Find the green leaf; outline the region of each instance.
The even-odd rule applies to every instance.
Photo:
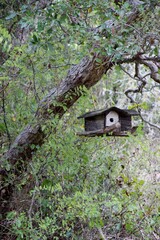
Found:
[[[144,185],[145,181],[144,180],[140,180],[138,183],[140,184],[138,185],[142,185],[140,186]]]
[[[0,133],[5,132],[5,127],[4,123],[0,123],[0,132],[2,132]]]
[[[16,211],[10,211],[12,212],[8,212],[7,215],[7,219],[9,220],[13,219],[16,215],[17,214]]]
[[[2,43],[4,38],[1,36],[0,37],[0,45]]]
[[[100,58],[96,58],[96,62],[98,63],[102,63],[102,60]]]
[[[11,15],[9,15],[4,19],[9,20],[10,20],[17,16],[17,13],[14,11],[13,11],[9,14]]]

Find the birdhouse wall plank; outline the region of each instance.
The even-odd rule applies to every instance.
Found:
[[[122,131],[126,131],[131,129],[131,116],[127,116],[123,117],[125,116],[120,116],[121,130]]]
[[[105,122],[104,117],[104,115],[99,115],[101,116],[97,116],[88,118],[85,119],[85,131],[94,131],[99,129],[103,129],[104,127],[104,120]]]

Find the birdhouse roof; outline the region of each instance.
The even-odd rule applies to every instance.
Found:
[[[86,118],[95,116],[103,114],[108,114],[110,111],[114,111],[122,115],[127,116],[136,116],[140,114],[138,112],[134,110],[122,109],[116,107],[112,107],[110,108],[106,109],[108,108],[103,109],[90,112],[88,112],[78,117],[78,119],[81,118]]]

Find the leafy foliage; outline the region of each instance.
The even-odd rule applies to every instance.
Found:
[[[80,100],[78,106],[71,111],[59,123],[55,135],[51,134],[48,141],[41,149],[39,149],[28,169],[27,173],[21,180],[17,186],[17,190],[21,192],[21,206],[17,212],[9,213],[8,218],[13,221],[13,230],[19,240],[24,238],[47,239],[88,239],[91,234],[93,239],[99,238],[99,234],[98,229],[103,229],[106,236],[122,237],[123,239],[128,236],[139,239],[145,236],[146,240],[153,238],[153,232],[158,235],[159,209],[159,193],[158,182],[156,178],[156,164],[159,158],[159,150],[157,146],[151,160],[150,149],[153,147],[150,142],[142,133],[135,138],[131,136],[126,139],[109,139],[105,137],[101,138],[82,139],[74,135],[78,127],[78,123],[73,116],[79,112],[79,106],[81,109],[88,96]],[[51,133],[53,127],[54,121],[45,132]],[[17,199],[19,194],[16,190],[13,198]],[[25,207],[25,212],[21,212],[20,209]],[[66,127],[68,124],[73,127]],[[155,178],[154,183],[151,177]],[[150,187],[154,184],[154,188]]]
[[[72,108],[68,110],[61,120],[55,117],[48,120],[47,124],[42,125],[42,129],[48,138],[42,147],[38,147],[27,167],[22,161],[19,178],[16,174],[16,169],[10,173],[9,178],[5,180],[5,184],[14,182],[16,186],[13,190],[12,203],[5,220],[9,225],[9,238],[24,239],[102,239],[106,236],[111,239],[158,239],[159,229],[159,202],[160,198],[158,180],[159,182],[159,161],[160,157],[159,140],[159,132],[146,125],[143,132],[140,122],[136,137],[130,136],[126,138],[80,138],[75,133],[83,129],[83,123],[76,120],[78,116],[84,112],[106,106],[117,105],[123,107],[141,109],[144,115],[156,125],[159,121],[159,85],[150,79],[147,68],[143,66],[140,71],[146,76],[147,84],[142,92],[132,92],[134,101],[130,103],[129,99],[123,95],[128,88],[136,89],[140,81],[134,78],[133,64],[120,64],[119,59],[130,59],[143,50],[147,56],[158,56],[159,42],[157,23],[159,19],[159,9],[155,8],[144,14],[145,6],[138,7],[144,20],[137,21],[134,26],[126,27],[127,13],[131,11],[131,5],[124,1],[120,6],[115,4],[116,1],[97,0],[81,1],[14,1],[9,7],[6,1],[2,1],[3,8],[1,12],[3,17],[0,23],[0,46],[3,58],[1,68],[0,78],[2,97],[0,122],[1,150],[1,157],[16,137],[29,122],[34,121],[33,117],[42,98],[66,76],[68,69],[76,64],[86,55],[100,54],[111,56],[115,66],[111,72],[104,76],[102,81],[90,90],[82,87],[77,90],[82,96]],[[112,20],[116,24],[111,28],[105,28]],[[102,64],[102,60],[97,57],[97,63]],[[120,34],[116,35],[117,27]]]

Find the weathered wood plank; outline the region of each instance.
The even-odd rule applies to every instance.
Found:
[[[98,136],[108,133],[112,132],[117,133],[119,132],[121,126],[120,123],[116,123],[116,124],[111,125],[113,126],[105,127],[106,128],[90,131],[86,131],[81,133],[77,133],[77,135],[84,136]]]
[[[136,135],[135,133],[137,128],[138,128],[138,126],[134,126],[134,127],[129,130],[131,131],[126,132],[128,131],[118,131],[121,129],[116,127],[113,128],[109,127],[110,129],[107,128],[98,130],[96,131],[97,130],[93,131],[89,131],[79,132],[76,134],[80,136],[90,137],[101,136],[105,135],[109,137],[128,137],[129,135],[129,133]]]
[[[122,131],[132,130],[131,129],[131,116],[120,116],[121,130]]]
[[[102,115],[99,116],[87,118],[85,120],[85,131],[92,131],[96,130],[95,131],[99,129],[103,129],[104,127],[104,116]]]

